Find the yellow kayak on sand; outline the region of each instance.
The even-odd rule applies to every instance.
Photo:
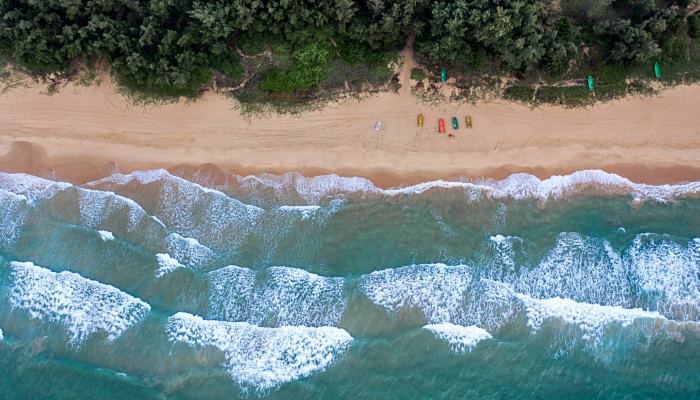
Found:
[[[424,118],[422,113],[419,113],[417,121],[418,127],[422,128],[423,126],[423,124]]]
[[[472,119],[471,115],[467,115],[466,118],[466,127],[468,128],[472,128]]]

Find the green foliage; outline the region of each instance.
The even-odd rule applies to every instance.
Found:
[[[689,17],[687,21],[688,29],[688,34],[690,37],[695,39],[700,38],[700,13],[696,13]]]
[[[244,73],[244,69],[241,65],[238,55],[234,52],[228,52],[217,56],[212,59],[211,64],[212,68],[220,72],[230,79],[235,80],[241,79]]]
[[[211,70],[203,68],[194,72],[191,76],[190,80],[184,85],[175,85],[165,83],[156,77],[150,76],[146,76],[138,81],[134,79],[132,74],[127,71],[117,70],[116,73],[118,81],[132,94],[138,98],[147,99],[174,98],[181,97],[193,97],[197,95],[202,86],[211,80]]]
[[[685,37],[679,36],[675,36],[665,43],[662,49],[661,59],[664,65],[672,65],[681,62],[685,61],[688,57],[688,39]]]
[[[507,99],[520,102],[527,103],[532,103],[535,93],[535,89],[529,86],[516,85],[507,87],[504,91],[504,97]]]
[[[367,65],[377,65],[382,64],[385,60],[385,52],[379,49],[372,48],[369,44],[361,41],[352,39],[346,36],[342,36],[336,40],[337,50],[342,60],[352,65],[364,64]]]
[[[269,71],[260,83],[260,88],[265,91],[270,92],[291,92],[310,89],[326,78],[327,74],[327,65],[331,61],[333,53],[329,42],[323,41],[315,41],[295,50],[292,55],[293,59],[292,65],[288,70],[274,69]]]
[[[543,86],[538,89],[535,95],[536,101],[539,103],[553,104],[571,107],[588,105],[593,103],[594,99],[590,91],[583,87],[579,86],[558,87],[552,86]]]
[[[420,36],[417,43],[418,49],[432,61],[466,66],[470,69],[483,65],[488,55],[496,59],[504,66],[512,70],[528,71],[539,65],[546,65],[553,73],[560,73],[566,70],[569,61],[576,55],[578,47],[578,30],[572,25],[570,20],[553,18],[553,13],[548,1],[542,0],[459,0],[455,1],[438,1],[433,4],[430,24],[431,30]]]
[[[627,85],[624,81],[616,83],[608,84],[598,84],[596,88],[596,96],[597,100],[605,101],[614,99],[622,97],[627,94]]]
[[[595,74],[600,87],[601,84],[605,85],[621,83],[625,83],[626,75],[625,69],[621,67],[616,65],[603,65]]]
[[[426,77],[425,71],[423,69],[419,68],[412,68],[411,71],[411,79],[415,80],[420,81],[424,80]]]
[[[133,0],[125,1],[103,0],[0,0],[0,51],[22,67],[38,74],[69,71],[76,61],[107,59],[113,66],[117,78],[131,89],[164,96],[196,95],[211,79],[212,72],[225,75],[231,81],[240,79],[247,70],[260,93],[304,93],[342,83],[381,82],[392,73],[386,67],[388,57],[415,35],[415,46],[423,60],[444,66],[456,74],[506,73],[548,80],[577,78],[576,74],[587,69],[597,74],[602,84],[619,84],[624,77],[611,64],[628,70],[660,60],[673,79],[689,79],[694,76],[695,45],[689,45],[688,36],[697,38],[700,31],[700,14],[684,18],[688,0],[269,0]],[[236,48],[251,56],[271,47],[273,56],[239,59]],[[541,95],[553,101],[561,94],[550,94],[546,88]]]
[[[268,46],[272,47],[273,44],[276,44],[282,40],[268,33],[246,33],[239,38],[237,42],[238,46],[243,53],[249,55],[257,54],[263,52]]]

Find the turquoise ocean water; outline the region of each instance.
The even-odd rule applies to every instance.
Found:
[[[502,399],[700,399],[700,182],[661,186],[641,185],[602,171],[583,171],[542,181],[521,173],[501,181],[428,183],[386,191],[361,178],[283,176],[217,177],[191,173],[186,179],[160,170],[115,175],[77,186],[27,175],[0,173],[0,399]]]

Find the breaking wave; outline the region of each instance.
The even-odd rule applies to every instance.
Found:
[[[487,339],[491,339],[492,335],[484,329],[474,326],[461,326],[448,323],[443,323],[439,324],[433,324],[425,325],[423,328],[432,332],[436,337],[445,341],[449,344],[453,351],[458,352],[462,352],[471,351],[480,342]]]
[[[261,272],[235,266],[230,266],[209,273],[210,289],[210,303],[209,318],[230,321],[246,321],[257,325],[274,326],[294,325],[315,326],[338,325],[346,305],[346,299],[344,291],[345,283],[344,278],[332,278],[324,277],[299,269],[284,267],[273,267]]]
[[[463,190],[475,195],[481,195],[493,198],[532,199],[544,200],[561,198],[587,190],[594,190],[606,193],[632,196],[639,199],[647,199],[668,200],[679,197],[697,197],[700,193],[700,182],[668,185],[653,185],[636,183],[618,175],[598,170],[581,170],[565,176],[554,176],[542,180],[530,174],[518,173],[501,180],[451,181],[437,180],[399,188],[385,189],[378,188],[368,179],[356,177],[341,177],[335,174],[312,177],[305,177],[297,173],[292,173],[283,175],[235,176],[233,182],[228,183],[228,189],[237,194],[254,193],[277,197],[279,201],[302,202],[316,204],[326,197],[359,192],[392,196],[401,195],[419,194],[433,190]]]
[[[168,319],[166,331],[171,341],[184,343],[199,348],[214,346],[224,353],[224,366],[231,378],[243,388],[252,388],[259,392],[264,392],[281,384],[313,375],[326,369],[347,350],[353,338],[344,330],[332,327],[322,327],[312,328],[301,326],[286,326],[275,328],[262,328],[243,322],[229,322],[210,320],[205,320],[200,317],[185,313],[177,313]]]
[[[11,262],[10,283],[8,297],[12,308],[26,311],[30,318],[58,324],[64,327],[70,337],[69,342],[74,345],[79,345],[97,332],[105,332],[109,341],[113,341],[130,327],[144,320],[150,311],[150,306],[144,302],[125,293],[114,287],[84,278],[76,273],[66,272],[56,273],[28,262]]]

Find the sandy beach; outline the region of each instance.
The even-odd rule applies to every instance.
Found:
[[[681,86],[662,91],[658,96],[631,98],[581,109],[541,107],[535,109],[502,101],[474,105],[449,103],[433,106],[422,104],[405,89],[398,93],[381,93],[360,101],[348,100],[298,115],[242,116],[231,99],[209,92],[197,101],[160,105],[136,105],[116,91],[111,83],[88,87],[68,86],[52,96],[36,85],[7,91],[0,100],[0,170],[38,173],[72,181],[88,180],[112,171],[117,164],[120,171],[213,164],[229,172],[241,174],[300,172],[308,176],[330,173],[367,177],[384,187],[442,178],[502,178],[514,172],[529,172],[541,178],[583,169],[604,169],[640,182],[659,184],[700,179],[700,86]],[[437,133],[437,118],[444,117],[450,133],[451,116],[457,116],[462,125],[453,139]],[[422,112],[425,116],[425,126],[418,129],[415,117]],[[467,113],[473,116],[473,129],[463,127]],[[380,134],[372,129],[377,118],[384,123]]]

